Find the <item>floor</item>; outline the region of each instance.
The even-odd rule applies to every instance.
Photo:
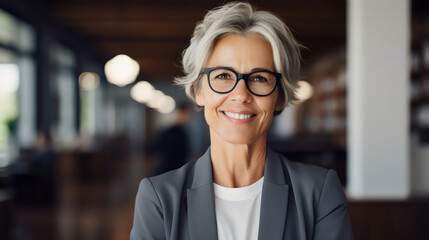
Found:
[[[68,174],[64,171],[58,181],[55,204],[33,204],[31,195],[27,197],[27,203],[12,203],[11,206],[8,238],[4,239],[17,240],[78,240],[122,240],[129,239],[129,235],[133,221],[134,199],[140,179],[147,174],[139,169],[149,169],[141,164],[129,164],[133,161],[126,161],[123,166],[117,166],[123,174],[117,174],[113,176],[100,178],[83,178],[74,173]],[[61,161],[68,162],[67,157],[63,157]],[[143,165],[151,164],[143,161]],[[70,170],[70,165],[65,165]]]

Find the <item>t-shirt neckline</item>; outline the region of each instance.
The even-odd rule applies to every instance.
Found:
[[[263,181],[264,177],[263,177],[259,179],[259,180],[252,184],[248,186],[237,188],[230,188],[219,185],[213,182],[214,186],[214,193],[216,197],[224,200],[233,201],[244,201],[250,199],[254,197],[262,191]]]

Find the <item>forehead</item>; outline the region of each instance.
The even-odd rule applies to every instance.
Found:
[[[207,67],[228,66],[228,67],[239,68],[236,70],[241,70],[249,68],[264,68],[269,70],[273,70],[273,55],[271,46],[267,40],[261,35],[257,33],[238,34],[232,33],[223,36],[218,39],[214,46],[211,54],[207,62]]]

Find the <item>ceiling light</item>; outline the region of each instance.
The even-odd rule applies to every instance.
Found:
[[[169,96],[164,96],[161,102],[162,102],[161,106],[155,109],[162,113],[166,114],[172,112],[175,108],[176,104],[173,98]]]
[[[138,62],[126,55],[122,54],[116,56],[110,60],[105,64],[105,73],[108,81],[111,83],[121,87],[134,82],[140,70]]]
[[[98,74],[90,72],[83,72],[79,77],[79,84],[81,89],[83,90],[90,91],[94,90],[99,86],[100,80]]]
[[[299,87],[298,86],[297,95],[298,100],[297,103],[301,103],[311,98],[313,94],[313,88],[308,82],[304,81],[298,81],[297,83]]]
[[[155,90],[152,94],[150,99],[149,100],[146,104],[148,107],[154,108],[158,108],[161,107],[163,103],[162,102],[164,99],[165,95],[162,91],[158,90]]]
[[[141,81],[139,82],[138,82],[131,88],[130,93],[131,97],[136,101],[140,103],[147,103],[151,98],[155,90],[155,89],[149,82],[145,81]]]

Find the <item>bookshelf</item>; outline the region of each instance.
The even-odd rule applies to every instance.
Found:
[[[412,24],[412,32],[411,39],[412,43],[411,50],[411,84],[410,88],[411,106],[410,110],[411,112],[410,126],[412,134],[417,134],[421,143],[429,143],[429,27],[429,15],[421,18],[414,18]]]
[[[298,133],[302,135],[318,135],[329,136],[332,147],[344,149],[346,144],[346,93],[345,50],[339,50],[339,51],[328,55],[320,59],[308,72],[306,79],[314,88],[314,94],[312,98],[298,106]]]

